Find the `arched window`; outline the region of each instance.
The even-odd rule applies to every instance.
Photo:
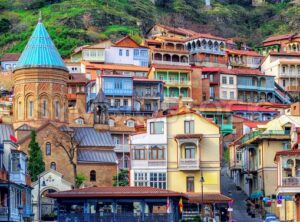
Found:
[[[75,123],[79,125],[83,125],[84,123],[84,122],[83,118],[77,118],[75,121]]]
[[[90,173],[90,181],[96,181],[96,171],[95,170],[91,170]]]
[[[47,107],[48,103],[47,105],[47,101],[48,100],[44,99],[42,101],[42,117],[47,117]]]
[[[55,110],[55,118],[59,118],[60,114],[60,105],[58,100],[56,100],[54,105],[55,107],[54,112]]]
[[[52,170],[56,170],[56,163],[55,162],[51,162],[50,167]]]
[[[134,120],[127,120],[127,123],[126,123],[128,127],[134,127],[135,125],[135,124]]]
[[[22,112],[23,114],[22,109],[22,102],[20,101],[18,101],[18,119],[22,119]]]
[[[46,144],[45,151],[46,155],[49,156],[51,155],[51,143],[47,142]]]
[[[34,106],[33,98],[31,97],[32,98],[28,98],[27,101],[27,118],[33,118]]]
[[[108,121],[108,125],[111,127],[113,127],[115,125],[115,121],[113,119],[109,119]]]

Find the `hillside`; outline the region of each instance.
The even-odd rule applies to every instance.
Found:
[[[252,46],[256,45],[267,36],[289,32],[296,32],[300,30],[300,24],[299,5],[290,3],[269,4],[259,7],[252,7],[248,0],[235,1],[231,0],[218,0],[212,1],[212,8],[208,11],[204,5],[204,0],[98,0],[0,0],[0,55],[6,52],[21,52],[25,45],[38,19],[39,10],[42,12],[43,21],[63,57],[67,57],[73,49],[77,46],[109,38],[115,39],[126,34],[130,34],[137,40],[156,22],[189,28],[199,32],[207,33],[207,32],[225,37],[232,37],[241,42],[245,42]]]

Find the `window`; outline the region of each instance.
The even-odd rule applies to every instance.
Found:
[[[166,173],[150,173],[150,186],[153,187],[162,189],[166,189]]]
[[[194,132],[194,121],[192,120],[188,120],[190,121],[184,121],[184,130],[186,134],[193,134]]]
[[[46,155],[49,156],[51,155],[51,143],[47,142],[46,144],[45,151]]]
[[[56,163],[55,162],[51,162],[50,167],[52,170],[56,170]]]
[[[20,159],[18,154],[12,154],[12,161],[11,159],[12,163],[11,161],[12,172],[19,172],[21,167],[20,163]]]
[[[150,134],[163,134],[164,132],[164,122],[160,121],[161,122],[150,122]]]
[[[126,55],[128,58],[129,54],[129,50],[126,50]]]
[[[95,182],[96,180],[96,171],[95,170],[91,170],[90,173],[90,180],[91,182]]]
[[[60,106],[59,101],[55,101],[55,118],[59,118],[60,114]]]
[[[145,156],[145,149],[143,148],[141,149],[136,149],[132,150],[134,151],[134,159],[137,160],[142,160],[146,159]]]
[[[286,81],[284,79],[282,83],[283,87],[287,86],[286,85]]]
[[[196,150],[194,145],[185,145],[185,159],[195,159],[196,154],[195,156],[195,154]]]
[[[222,78],[222,84],[227,84],[227,79],[224,75]]]
[[[115,99],[114,104],[115,107],[119,107],[120,105],[120,99]]]
[[[21,119],[22,117],[22,104],[20,100],[18,103],[18,119]]]
[[[237,161],[241,161],[242,159],[242,152],[241,151],[237,151],[236,155],[236,159]]]
[[[232,90],[230,93],[230,99],[234,99],[234,92]]]
[[[115,80],[114,86],[115,84],[115,89],[122,89],[123,88],[122,85],[122,81],[121,80],[117,80],[116,82]]]
[[[128,99],[124,99],[123,102],[123,106],[128,106]]]
[[[79,125],[83,125],[84,124],[84,120],[81,118],[77,118],[75,121],[76,124]]]
[[[134,185],[137,186],[148,186],[148,174],[146,173],[134,173],[134,182],[135,180]]]
[[[108,121],[108,125],[111,127],[112,127],[116,124],[115,123],[113,119],[109,119]]]
[[[194,192],[194,177],[187,177],[186,182],[186,186],[187,184],[186,188],[187,192]]]
[[[42,117],[47,117],[47,101],[45,100],[43,100],[42,105]]]
[[[222,91],[222,97],[223,99],[227,99],[227,91]]]
[[[282,66],[282,73],[285,73],[286,71],[286,67],[284,66]]]
[[[141,56],[145,57],[145,56],[149,55],[148,54],[147,50],[141,50],[140,52]]]
[[[134,127],[135,126],[135,122],[132,120],[127,120],[127,126],[130,127]]]
[[[229,77],[229,84],[233,85],[234,83],[234,78],[233,77]]]
[[[33,117],[33,101],[29,101],[29,105],[28,103],[29,107],[28,110],[29,108],[28,113],[28,117],[31,118]]]
[[[139,56],[139,50],[138,49],[134,49],[134,56]]]
[[[156,145],[155,146],[151,146],[149,150],[149,159],[152,160],[163,160],[165,159],[164,154],[164,146],[160,147]]]
[[[119,49],[119,56],[122,56],[122,49]]]

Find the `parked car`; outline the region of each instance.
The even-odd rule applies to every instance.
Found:
[[[267,215],[264,221],[265,222],[280,222],[280,220],[274,215]]]

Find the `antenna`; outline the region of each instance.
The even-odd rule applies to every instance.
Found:
[[[42,21],[42,13],[40,9],[39,13],[39,17],[38,22],[41,23]]]

